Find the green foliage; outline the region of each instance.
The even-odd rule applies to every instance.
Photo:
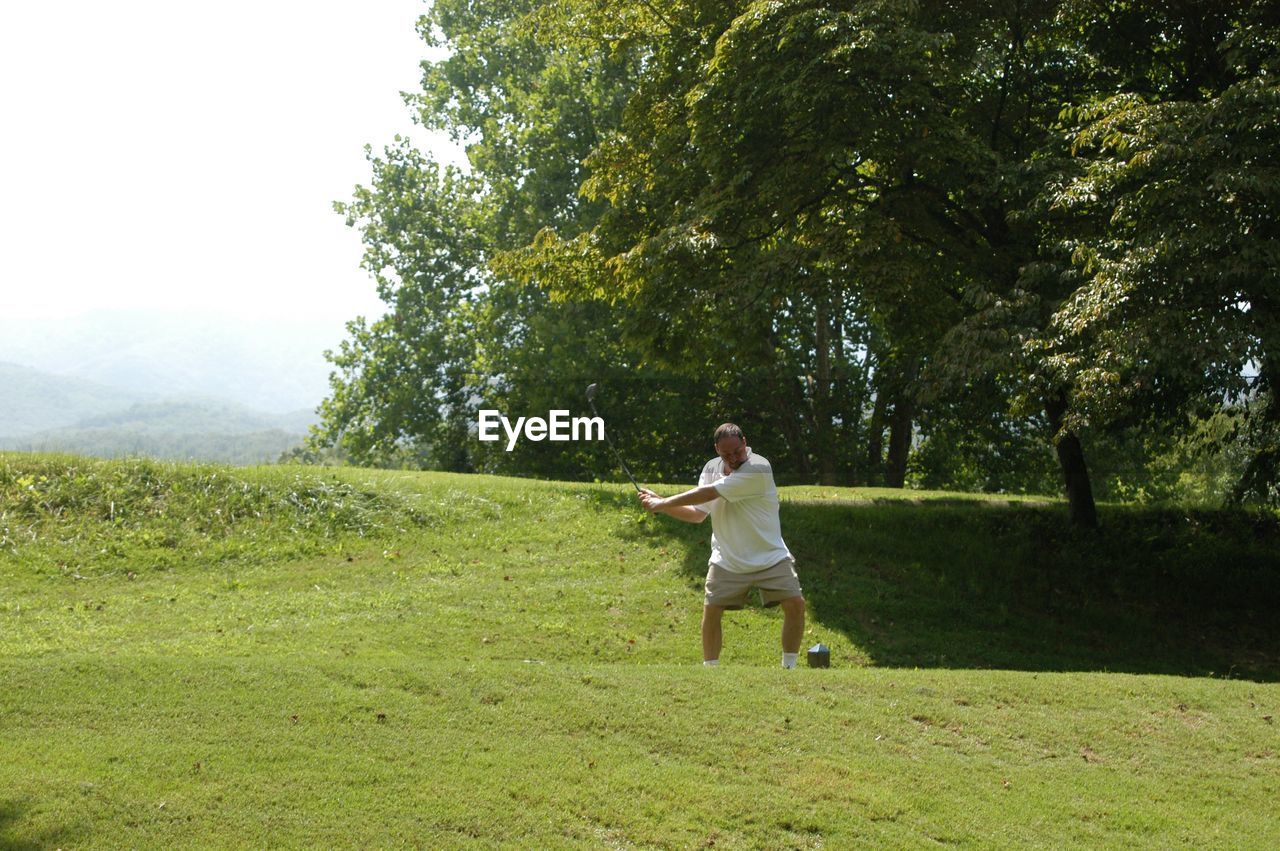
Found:
[[[1146,70],[1151,86],[1078,103],[1064,110],[1080,170],[1072,179],[1045,189],[1054,207],[1070,217],[1066,243],[1081,284],[1057,312],[1045,345],[1056,368],[1071,376],[1077,390],[1077,419],[1104,422],[1136,415],[1206,418],[1222,408],[1224,400],[1251,408],[1258,427],[1251,431],[1254,459],[1237,487],[1238,495],[1274,500],[1276,466],[1270,438],[1277,418],[1275,353],[1280,343],[1280,285],[1275,223],[1278,216],[1274,152],[1280,144],[1280,90],[1275,77],[1280,55],[1280,27],[1271,4],[1242,2],[1230,14],[1221,11],[1198,24],[1181,54],[1158,53],[1177,73],[1166,75]],[[1168,33],[1181,25],[1172,11],[1170,19],[1155,18],[1152,29]],[[1119,66],[1149,61],[1140,50]]]
[[[1025,423],[1004,417],[993,417],[982,427],[975,427],[974,421],[931,420],[925,424],[922,439],[911,455],[908,480],[912,487],[929,489],[997,493],[1050,493],[1058,490],[1061,473],[1043,434],[1025,428]]]
[[[331,375],[332,394],[320,407],[322,425],[312,438],[313,447],[338,443],[354,460],[381,464],[402,453],[406,441],[420,445],[417,451],[443,469],[468,469],[468,461],[458,447],[465,435],[468,399],[478,383],[470,370],[477,353],[476,294],[485,284],[475,271],[482,259],[471,228],[477,215],[475,181],[452,168],[442,170],[402,140],[378,157],[369,152],[375,186],[359,188],[353,201],[337,205],[351,226],[360,225],[366,246],[364,266],[374,275],[381,298],[389,304],[389,313],[371,323],[360,317],[347,324],[351,337],[327,355],[337,368]]]
[[[911,423],[941,397],[999,378],[1004,395],[987,396],[977,422],[1001,412],[1010,387],[1027,395],[1049,390],[1022,354],[1019,338],[1048,320],[1056,282],[1029,293],[1019,271],[1038,258],[1032,227],[1012,227],[1009,213],[1032,194],[1019,163],[1053,138],[1051,92],[1064,86],[1056,20],[1041,11],[958,12],[937,4],[862,4],[849,8],[810,2],[735,6],[677,5],[669,16],[681,26],[657,43],[618,129],[589,156],[585,195],[610,202],[589,235],[543,234],[513,263],[566,297],[601,297],[627,306],[629,327],[665,358],[699,360],[729,339],[735,362],[773,372],[772,387],[787,388],[785,375],[805,377],[807,387],[790,401],[802,439],[816,458],[806,469],[868,480],[878,476],[875,448],[886,425],[894,423],[889,443],[909,444]],[[1005,62],[999,77],[987,65]],[[856,440],[862,452],[840,449]]]
[[[1102,492],[1151,499],[1210,489],[1175,441],[1228,404],[1250,408],[1250,456],[1234,492],[1269,499],[1280,468],[1270,352],[1275,346],[1273,177],[1276,29],[1269,3],[1238,0],[1208,10],[1064,2],[971,7],[937,2],[621,2],[445,2],[434,5],[421,30],[448,58],[424,64],[423,91],[412,99],[423,124],[468,141],[471,174],[446,174],[403,141],[372,160],[374,182],[341,208],[361,230],[390,315],[372,324],[354,322],[313,449],[336,444],[358,462],[583,478],[613,467],[603,447],[526,446],[511,454],[478,445],[468,430],[478,406],[520,416],[578,407],[579,387],[597,380],[616,388],[609,422],[648,454],[645,476],[682,479],[704,450],[687,433],[724,419],[745,420],[779,468],[804,481],[944,483],[1017,491],[1046,483],[1045,450],[1056,447],[1076,518],[1093,516],[1081,435],[1099,455]],[[1127,465],[1106,458],[1121,443],[1137,452]],[[1146,445],[1141,431],[1173,442]]]
[[[426,525],[431,518],[392,496],[361,489],[336,479],[281,470],[251,473],[218,466],[173,464],[143,459],[104,461],[68,456],[5,454],[0,454],[0,549],[7,557],[77,575],[210,563],[266,561],[334,549],[344,540],[363,538],[381,530]]]
[[[1233,501],[1234,490],[1248,464],[1251,453],[1247,441],[1239,439],[1240,413],[1226,411],[1182,429],[1139,426],[1097,434],[1087,433],[1093,446],[1101,498],[1138,504],[1183,504],[1217,506]]]
[[[1242,435],[1243,419],[1239,412],[1224,411],[1184,429],[1158,423],[1105,430],[1084,429],[1082,435],[1090,448],[1090,469],[1099,500],[1142,505],[1187,504],[1201,506],[1220,506],[1233,500],[1234,491],[1252,458],[1252,441]],[[1046,446],[1045,436],[1031,429],[1047,429],[1045,423],[1001,416],[980,424],[972,412],[955,417],[938,416],[936,408],[923,422],[920,440],[912,455],[909,483],[918,488],[999,493],[1047,493],[1056,490],[1061,473]]]
[[[603,306],[556,303],[535,283],[510,277],[496,258],[526,242],[548,221],[572,229],[599,209],[577,197],[582,161],[610,116],[620,110],[631,58],[625,53],[572,55],[552,48],[547,39],[574,32],[538,4],[499,4],[478,9],[459,2],[435,3],[424,25],[428,40],[447,40],[454,49],[449,58],[424,65],[424,89],[415,102],[424,125],[470,137],[471,175],[442,169],[404,141],[371,158],[374,180],[339,208],[360,231],[367,247],[365,261],[391,311],[376,322],[355,321],[349,327],[352,337],[334,355],[333,395],[322,405],[323,424],[309,441],[312,454],[333,446],[357,463],[578,478],[615,477],[616,465],[604,444],[521,443],[514,452],[475,440],[476,411],[493,408],[511,416],[544,416],[555,408],[586,415],[583,393],[589,383],[600,383],[607,424],[614,436],[645,448],[645,457],[631,456],[638,472],[654,479],[695,476],[712,424],[707,413],[715,379],[673,395],[677,375],[656,367],[617,334],[619,315]],[[697,415],[696,433],[683,421]]]

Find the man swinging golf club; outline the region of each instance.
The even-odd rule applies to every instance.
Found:
[[[738,426],[728,422],[715,429],[714,443],[717,456],[704,465],[697,487],[666,499],[647,489],[638,489],[638,497],[649,513],[662,513],[693,524],[712,517],[711,554],[706,578],[702,630],[704,665],[717,665],[722,642],[722,613],[727,609],[742,609],[753,586],[759,588],[764,606],[781,605],[784,615],[782,631],[782,667],[794,669],[803,635],[805,604],[792,556],[781,536],[778,495],[769,461],[751,450]]]

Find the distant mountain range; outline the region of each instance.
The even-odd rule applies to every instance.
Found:
[[[149,400],[148,395],[105,386],[85,379],[54,375],[16,364],[0,362],[0,439],[47,429],[69,426],[84,418],[96,416]]]
[[[328,394],[328,376],[332,368],[322,355],[325,350],[338,347],[347,334],[341,321],[259,319],[250,312],[238,317],[155,311],[98,311],[64,319],[16,319],[0,316],[0,360],[68,378],[77,378],[120,389],[137,401],[192,398],[222,399],[260,411],[280,413],[313,408]],[[83,392],[67,388],[77,399]]]
[[[0,450],[69,452],[107,457],[133,455],[246,464],[273,461],[300,442],[317,417],[310,408],[272,415],[239,404],[211,398],[167,399],[9,363],[0,363]]]

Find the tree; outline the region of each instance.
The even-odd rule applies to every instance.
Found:
[[[578,196],[582,160],[623,106],[634,57],[627,52],[571,54],[548,39],[555,19],[549,6],[532,2],[471,3],[441,0],[419,25],[428,43],[452,48],[448,58],[424,64],[423,91],[413,99],[420,123],[467,141],[471,173],[442,168],[402,139],[371,160],[373,180],[338,208],[365,238],[365,261],[390,312],[377,321],[356,320],[349,325],[351,338],[330,356],[336,367],[313,446],[339,445],[356,462],[581,478],[614,470],[605,446],[522,443],[515,452],[477,442],[472,432],[477,409],[488,406],[516,414],[541,415],[554,408],[579,408],[586,384],[600,381],[607,389],[611,422],[643,424],[647,458],[636,467],[657,477],[694,468],[705,441],[672,426],[683,416],[709,409],[717,397],[713,387],[684,385],[678,399],[671,391],[673,376],[647,362],[613,331],[618,319],[603,306],[556,302],[535,282],[512,279],[491,262],[503,252],[528,243],[537,228],[550,221],[572,233],[592,221],[599,208]]]
[[[1262,2],[1152,8],[1123,0],[1002,1],[979,8],[928,0],[738,2],[565,0],[479,3],[441,0],[422,24],[425,36],[453,53],[425,67],[419,120],[467,141],[472,175],[447,177],[399,149],[375,161],[375,185],[345,209],[370,240],[371,269],[389,268],[387,296],[400,318],[353,328],[352,349],[342,352],[327,434],[379,453],[418,444],[440,464],[444,445],[465,445],[466,411],[480,403],[541,409],[608,374],[619,422],[643,423],[658,473],[677,475],[700,454],[694,441],[670,438],[693,416],[718,421],[749,409],[748,432],[777,434],[775,457],[807,480],[901,483],[924,470],[970,470],[980,457],[995,464],[988,487],[1038,475],[1029,440],[1051,443],[1076,525],[1097,525],[1083,438],[1125,433],[1145,422],[1176,430],[1230,398],[1248,406],[1254,453],[1247,489],[1275,482],[1274,327],[1274,11]],[[542,445],[511,455],[470,445],[455,467],[575,477],[610,464],[590,449],[559,454]],[[1184,313],[1198,336],[1187,357],[1171,341]],[[923,435],[930,455],[910,463]],[[413,391],[380,386],[409,380]]]
[[[869,468],[878,467],[880,429],[890,426],[889,483],[901,483],[914,422],[931,397],[960,390],[996,373],[1038,395],[1053,426],[1075,521],[1091,526],[1096,520],[1079,440],[1066,425],[1067,387],[1026,360],[1017,334],[1044,327],[1063,294],[1061,280],[1022,276],[1042,248],[1035,227],[1010,217],[1040,186],[1027,160],[1051,140],[1063,75],[1072,73],[1057,47],[1061,36],[1051,10],[1025,11],[1020,3],[984,14],[939,3],[864,3],[851,6],[811,1],[738,5],[673,4],[667,11],[678,30],[656,47],[620,127],[592,152],[584,193],[610,203],[593,229],[569,240],[547,230],[535,242],[525,261],[545,281],[567,295],[604,297],[627,305],[656,349],[688,351],[723,314],[736,315],[740,303],[778,304],[799,290],[817,305],[853,304],[876,335],[875,397],[868,451]],[[770,328],[740,335],[739,356],[751,357]],[[844,409],[835,418],[847,423],[863,411]],[[810,320],[820,329],[828,324],[816,313]]]
[[[484,282],[475,274],[483,253],[472,224],[481,214],[475,181],[453,169],[442,170],[402,140],[380,157],[368,155],[374,174],[373,186],[359,188],[353,201],[337,205],[351,225],[360,225],[366,249],[363,265],[376,279],[380,298],[390,306],[387,314],[371,323],[359,318],[347,324],[351,337],[335,352],[325,353],[339,370],[330,376],[331,394],[320,406],[321,422],[310,441],[314,448],[337,445],[359,463],[404,463],[405,449],[423,465],[462,471],[472,467],[464,452],[470,399],[479,386],[472,368],[479,356],[478,303]]]
[[[1075,422],[1123,422],[1214,417],[1229,404],[1243,405],[1253,454],[1236,488],[1236,498],[1280,499],[1280,409],[1275,400],[1280,381],[1280,229],[1280,172],[1274,162],[1280,146],[1280,16],[1273,3],[1218,4],[1213,10],[1173,8],[1145,19],[1154,52],[1136,50],[1115,59],[1127,79],[1135,81],[1127,91],[1082,104],[1066,113],[1075,125],[1073,142],[1081,164],[1072,180],[1047,189],[1048,201],[1066,216],[1064,241],[1081,285],[1061,307],[1040,343],[1076,387]]]

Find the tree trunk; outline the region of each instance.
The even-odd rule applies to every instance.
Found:
[[[817,427],[817,443],[820,483],[824,485],[835,485],[836,476],[831,403],[830,318],[827,306],[820,298],[817,302],[816,348],[816,383],[814,397],[815,418]]]
[[[799,464],[799,477],[806,483],[813,481],[813,473],[810,461],[810,442],[807,436],[805,389],[800,377],[792,377],[788,379],[771,379],[776,381],[775,387],[784,392],[770,393],[765,396],[771,402],[770,407],[774,413],[794,462]],[[770,368],[762,372],[765,381],[771,380],[768,376],[775,375],[780,371],[777,366],[779,358],[777,353],[783,348],[776,331],[771,331],[769,337],[773,352]]]
[[[1069,508],[1069,518],[1072,525],[1082,528],[1096,529],[1098,525],[1097,513],[1088,472],[1081,443],[1077,435],[1070,431],[1062,432],[1062,424],[1067,408],[1066,390],[1060,389],[1046,400],[1046,412],[1054,435],[1056,455],[1063,472]]]
[[[882,387],[877,388],[869,427],[866,466],[866,478],[865,485],[870,486],[879,486],[883,480],[883,436],[885,425],[885,412],[887,397],[887,391]]]
[[[1255,326],[1260,345],[1258,377],[1252,387],[1251,400],[1247,407],[1246,421],[1250,434],[1246,441],[1252,448],[1241,475],[1233,487],[1230,500],[1238,505],[1251,496],[1267,501],[1276,488],[1280,477],[1280,447],[1277,440],[1280,435],[1280,358],[1280,331],[1273,320],[1272,302],[1264,296],[1252,296],[1251,301],[1251,312],[1257,317]]]
[[[776,400],[773,406],[779,422],[783,424],[784,434],[793,458],[800,464],[799,476],[806,483],[813,481],[813,472],[810,460],[810,453],[806,450],[805,424],[802,420],[804,405],[804,392],[802,384],[799,379],[792,379],[789,383],[791,390],[789,396],[782,394],[768,394],[770,398]]]
[[[868,444],[874,434],[875,418],[874,410],[876,393],[875,381],[876,371],[873,367],[872,347],[874,343],[874,330],[867,327],[864,332],[861,356],[851,370],[849,381],[856,384],[856,392],[845,396],[847,403],[844,413],[845,427],[849,439],[862,447],[861,458],[856,451],[850,453],[849,484],[853,486],[865,486],[870,484],[870,464],[867,459],[873,448]],[[868,405],[873,409],[867,414]]]
[[[888,457],[885,473],[885,483],[887,487],[900,488],[904,486],[913,433],[914,404],[910,400],[906,391],[901,391],[896,400],[889,424],[890,431]]]

